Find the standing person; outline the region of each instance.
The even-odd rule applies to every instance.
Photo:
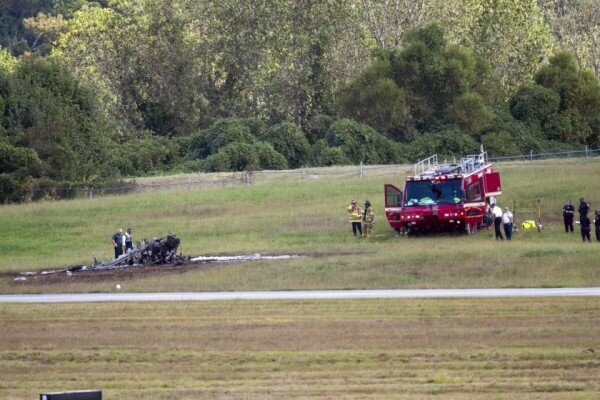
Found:
[[[123,236],[124,234],[122,229],[119,229],[112,237],[112,241],[114,248],[115,255],[115,259],[119,257],[119,256],[123,254]]]
[[[574,231],[573,225],[574,213],[575,210],[573,205],[572,204],[571,200],[568,200],[564,207],[562,212],[563,214],[563,219],[565,228],[565,232],[569,233],[569,230],[572,234]]]
[[[504,207],[504,213],[502,217],[502,221],[504,228],[505,233],[507,240],[511,240],[512,236],[513,228],[513,215],[510,211],[508,207]]]
[[[500,228],[500,226],[502,222],[502,218],[503,214],[502,210],[497,204],[493,204],[491,210],[494,217],[494,222],[495,234],[496,240],[501,239],[499,240],[504,240]]]
[[[591,229],[591,222],[586,213],[581,219],[580,222],[582,240],[585,242],[587,238],[589,243],[591,241],[590,233]]]
[[[586,203],[583,197],[581,197],[579,206],[578,211],[580,215],[580,223],[585,215],[586,217],[587,215],[589,210],[589,206],[587,202]]]
[[[600,210],[596,210],[595,213],[595,218],[594,222],[595,226],[595,233],[597,241],[600,242]]]
[[[124,251],[126,252],[129,250],[133,250],[133,243],[132,232],[132,228],[128,228],[124,235],[125,239],[125,247]]]
[[[369,200],[365,200],[365,207],[363,215],[363,234],[368,237],[372,235],[371,234],[373,226],[374,217],[374,213],[373,209]]]
[[[347,207],[346,210],[349,216],[349,221],[352,225],[352,228],[354,236],[357,236],[357,232],[361,237],[362,235],[361,221],[362,217],[362,209],[358,206],[357,201],[353,199],[350,206]]]

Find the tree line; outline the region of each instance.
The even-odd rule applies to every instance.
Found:
[[[248,2],[225,0],[101,0],[28,0],[0,2],[0,202],[18,202],[53,196],[57,186],[93,186],[125,177],[165,171],[236,171],[248,169],[277,169],[357,163],[401,163],[438,153],[449,157],[477,151],[481,143],[492,156],[600,145],[600,70],[595,63],[600,57],[600,6],[593,0],[460,0],[449,5],[441,0],[263,0]]]

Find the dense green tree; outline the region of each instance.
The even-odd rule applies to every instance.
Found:
[[[380,58],[375,60],[373,64],[355,80],[343,87],[338,96],[338,112],[342,117],[351,118],[368,125],[383,133],[388,133],[397,137],[404,137],[405,128],[408,122],[408,108],[406,104],[404,91],[395,82],[392,77],[391,65],[387,54],[383,54]]]
[[[554,90],[538,85],[528,85],[521,88],[512,98],[510,102],[511,113],[517,119],[529,122],[537,125],[544,123],[549,116],[558,113],[560,102],[560,96]]]
[[[493,103],[497,98],[497,93],[493,88],[494,79],[484,61],[465,49],[455,46],[448,46],[441,28],[435,24],[425,28],[413,31],[408,35],[406,47],[401,51],[393,54],[391,59],[392,73],[397,84],[405,90],[412,120],[418,130],[426,131],[441,125],[448,108],[456,101],[468,102],[479,109],[478,124],[486,119],[486,106]],[[480,99],[484,102],[478,106],[473,105]],[[458,118],[457,109],[453,108],[454,114]],[[459,97],[472,92],[472,94],[462,98]],[[476,126],[469,129],[480,128]]]
[[[102,176],[110,173],[108,162],[112,158],[111,153],[113,145],[107,134],[109,127],[97,112],[96,102],[92,93],[79,83],[60,62],[52,58],[33,57],[24,58],[17,66],[8,81],[10,93],[8,97],[6,126],[18,140],[19,145],[33,148],[44,163],[49,167],[48,172],[51,177],[59,179],[79,179],[102,170]]]
[[[600,3],[596,0],[538,0],[555,40],[559,46],[574,53],[581,66],[593,70],[597,79],[600,79]]]
[[[446,117],[450,122],[457,125],[470,135],[476,135],[492,121],[494,117],[493,113],[486,104],[482,96],[474,92],[467,92],[457,97],[452,104],[449,105],[446,110]]]
[[[0,3],[0,45],[8,50],[12,55],[21,55],[36,48],[35,37],[27,34],[24,24],[24,19],[34,17],[40,12],[48,12],[52,11],[53,0],[5,0]]]
[[[562,116],[568,118],[571,128],[568,134],[568,140],[595,146],[600,145],[600,128],[599,124],[600,106],[600,82],[590,70],[578,67],[574,55],[569,52],[559,52],[551,58],[549,63],[541,68],[535,76],[536,83],[557,93],[560,97],[559,111]],[[567,127],[566,122],[562,122],[563,127]]]

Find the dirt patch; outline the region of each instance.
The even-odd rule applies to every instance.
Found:
[[[242,262],[250,262],[255,259],[221,262],[199,262],[189,261],[176,265],[142,265],[122,266],[112,269],[83,269],[79,266],[67,267],[63,269],[43,269],[32,272],[0,272],[0,280],[6,280],[16,283],[20,280],[35,285],[49,285],[65,283],[68,279],[75,279],[80,283],[94,283],[108,281],[132,279],[156,276],[162,276],[176,274],[182,274],[194,270],[213,270],[222,268]],[[301,253],[292,257],[324,258],[335,256],[354,255],[359,253],[354,251],[340,252],[331,252],[324,251],[318,252]],[[262,255],[267,259],[271,257],[283,257],[279,255]],[[364,254],[363,250],[360,254]]]
[[[49,285],[63,283],[68,279],[76,278],[79,283],[111,281],[117,279],[132,279],[150,276],[157,276],[175,274],[181,274],[193,270],[205,270],[219,268],[223,265],[192,263],[173,266],[158,265],[142,266],[133,266],[107,270],[87,270],[74,272],[69,276],[66,271],[47,274],[38,273],[25,275],[18,273],[0,273],[0,281],[5,279],[13,281],[19,278],[25,278],[29,284],[42,285]]]

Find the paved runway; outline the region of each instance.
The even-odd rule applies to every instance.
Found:
[[[0,303],[64,303],[87,302],[128,302],[151,301],[210,301],[233,300],[295,300],[360,299],[407,298],[491,298],[514,297],[565,297],[582,296],[595,297],[600,296],[600,287],[588,288],[533,288],[503,289],[496,288],[482,289],[422,289],[400,290],[326,290],[304,291],[261,291],[239,292],[181,292],[159,293],[129,293],[118,291],[111,293],[55,294],[32,294],[0,295]]]

